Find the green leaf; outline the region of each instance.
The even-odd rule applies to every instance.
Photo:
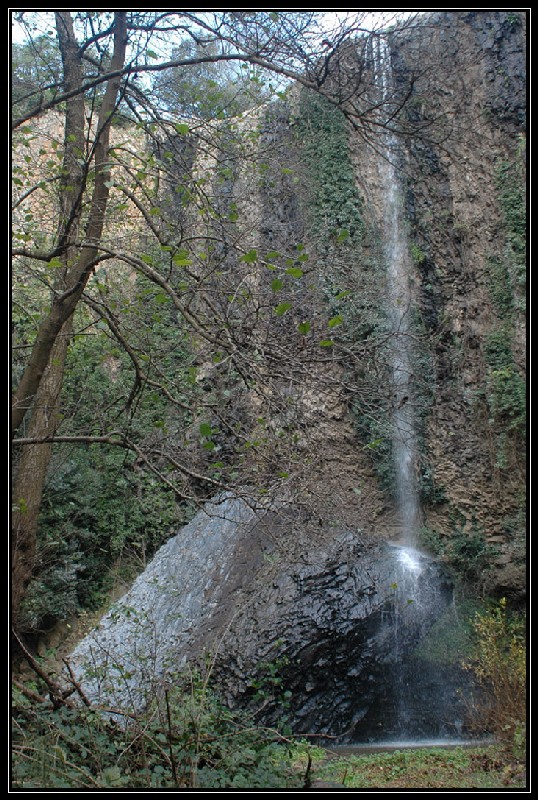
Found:
[[[175,127],[176,132],[181,135],[186,135],[189,133],[190,129],[188,124],[184,123],[176,123],[174,127]]]
[[[209,424],[204,422],[199,425],[199,430],[201,435],[205,437],[207,437],[211,436],[213,432],[212,428]]]
[[[324,347],[331,347],[334,345],[334,341],[329,339],[325,340],[321,340],[319,343],[319,346]]]
[[[188,266],[192,264],[192,260],[189,256],[188,251],[182,249],[172,257],[172,261],[175,266]]]
[[[307,321],[298,324],[298,330],[304,337],[311,329],[311,323]]]
[[[273,292],[279,291],[283,287],[283,283],[282,279],[278,278],[275,278],[271,283],[271,288]]]
[[[287,269],[286,270],[286,274],[288,274],[292,276],[293,277],[298,278],[302,277],[304,273],[302,269],[295,267],[291,267]]]
[[[381,438],[377,438],[372,440],[365,446],[369,449],[374,449],[381,445],[383,443],[383,439]]]
[[[289,302],[284,302],[279,304],[279,305],[275,307],[274,311],[277,316],[283,316],[292,306],[293,305]]]
[[[342,315],[337,315],[329,320],[328,325],[329,328],[334,328],[338,326],[343,323],[343,319]]]
[[[340,243],[344,241],[348,238],[350,234],[348,230],[346,229],[342,229],[338,234],[336,237],[336,243]]]
[[[252,249],[249,251],[240,258],[240,260],[246,263],[252,263],[256,262],[258,257],[256,249]]]
[[[344,298],[349,296],[352,294],[351,290],[343,290],[337,294],[335,299],[338,300],[344,299]]]
[[[206,440],[202,445],[203,448],[210,451],[214,450],[216,446],[214,442],[210,440]]]

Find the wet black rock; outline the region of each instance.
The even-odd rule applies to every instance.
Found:
[[[140,707],[165,678],[211,655],[214,682],[232,705],[249,707],[260,689],[267,695],[257,720],[270,724],[287,715],[294,731],[352,738],[354,729],[382,694],[388,666],[397,664],[414,647],[451,601],[451,584],[436,562],[415,551],[368,540],[358,531],[313,527],[294,509],[254,508],[248,500],[225,496],[209,504],[176,536],[161,548],[148,568],[72,655],[73,665],[89,698],[121,707]]]

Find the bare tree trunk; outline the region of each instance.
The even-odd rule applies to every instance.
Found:
[[[55,296],[49,313],[40,325],[28,364],[14,395],[12,403],[12,433],[17,430],[27,414],[49,362],[50,354],[60,330],[76,309],[96,261],[108,202],[110,169],[108,162],[111,117],[117,104],[121,80],[119,76],[111,79],[108,83],[101,107],[95,140],[94,156],[94,174],[95,180],[84,244],[73,266],[68,268],[65,291]],[[124,65],[127,39],[126,12],[115,12],[114,52],[110,67],[110,72],[117,72]],[[63,25],[76,44],[69,12],[58,12],[57,25]],[[76,200],[82,206],[83,185],[79,190]],[[66,234],[70,234],[73,224],[68,221]],[[70,49],[71,61],[75,56],[74,48]],[[66,101],[69,110],[71,102],[78,97]],[[84,124],[75,130],[84,130]]]
[[[108,155],[110,116],[117,102],[120,83],[119,77],[107,85],[99,119],[94,150],[95,182],[86,231],[86,245],[78,256],[74,246],[79,236],[82,200],[86,185],[87,169],[80,161],[85,149],[85,111],[83,95],[79,94],[67,101],[58,232],[58,242],[64,246],[63,267],[57,280],[50,313],[41,326],[27,367],[14,399],[12,425],[16,431],[31,406],[32,412],[28,433],[29,437],[40,439],[53,436],[57,427],[60,398],[68,349],[73,327],[73,316],[94,264],[103,227],[108,198],[106,159]],[[16,627],[20,617],[20,605],[35,568],[37,525],[43,490],[52,452],[50,442],[24,446],[17,469],[13,495],[14,502],[12,544],[12,619]],[[81,85],[83,74],[80,50],[76,40],[70,12],[56,12],[56,22],[64,72],[64,88],[69,91]],[[126,17],[124,12],[116,12],[115,50],[112,62],[113,68],[121,68],[125,59],[126,36]]]
[[[18,627],[20,605],[35,568],[37,525],[43,490],[52,452],[52,443],[44,443],[25,446],[22,450],[13,490],[12,541],[11,545],[12,565],[12,618],[14,626]],[[64,326],[57,338],[51,354],[50,364],[39,387],[33,406],[32,415],[28,429],[28,435],[43,437],[54,435],[58,422],[58,408],[64,373],[65,362],[72,331],[72,317]]]

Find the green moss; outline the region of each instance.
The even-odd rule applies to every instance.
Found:
[[[518,447],[525,439],[526,429],[526,387],[523,375],[515,362],[513,353],[514,325],[517,312],[524,310],[526,277],[526,214],[523,139],[514,160],[501,162],[496,169],[496,181],[500,206],[503,213],[505,246],[503,252],[490,257],[487,263],[488,287],[498,321],[486,339],[484,348],[486,367],[485,396],[492,426],[496,437],[497,449],[496,467],[503,469],[508,467],[507,454],[514,445]]]
[[[495,309],[498,315],[502,319],[511,319],[514,306],[514,301],[513,292],[510,274],[506,260],[496,257],[490,256],[487,261],[487,265],[489,282],[489,291]]]
[[[389,327],[380,292],[384,277],[379,235],[364,223],[364,202],[359,191],[350,154],[347,123],[343,114],[321,96],[311,92],[303,91],[294,128],[300,141],[305,169],[307,205],[318,260],[320,285],[329,305],[331,319],[342,322],[331,330],[331,337],[344,344],[348,353],[359,351],[361,356],[350,360],[347,384],[353,393],[351,403],[360,437],[384,488],[391,493],[395,487],[390,425],[389,359],[387,334]],[[386,377],[380,377],[380,371],[386,371]]]
[[[472,618],[483,606],[475,600],[464,600],[455,605],[451,605],[433,625],[427,633],[420,641],[414,654],[415,658],[421,658],[440,665],[460,665],[462,659],[470,656],[472,648]]]
[[[348,235],[347,246],[353,246],[360,242],[364,232],[363,213],[363,202],[355,182],[354,173],[349,154],[348,135],[345,118],[342,112],[322,97],[312,92],[303,92],[301,96],[300,111],[296,126],[297,131],[301,139],[312,191],[311,201],[322,238],[338,237],[345,231]]]
[[[496,183],[499,195],[499,199],[504,221],[506,245],[503,255],[504,269],[506,273],[505,281],[509,281],[511,290],[518,304],[524,307],[525,303],[526,273],[526,236],[527,232],[526,217],[526,209],[523,138],[515,160],[502,162],[496,169]]]
[[[511,432],[525,439],[526,427],[526,385],[514,362],[511,346],[511,332],[508,324],[496,329],[487,337],[485,347],[485,355],[487,368],[486,387],[486,396],[491,418],[497,433]]]

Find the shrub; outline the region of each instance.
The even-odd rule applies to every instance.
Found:
[[[492,559],[497,553],[496,549],[487,543],[483,533],[473,524],[473,529],[467,532],[456,526],[448,536],[442,536],[434,530],[425,526],[420,531],[421,538],[426,547],[436,555],[440,556],[466,585],[470,589],[477,590],[481,588],[484,574],[491,567]]]
[[[466,668],[472,670],[482,690],[482,696],[474,701],[471,711],[471,722],[475,728],[492,733],[517,756],[522,756],[526,718],[526,665],[525,620],[523,615],[508,611],[506,599],[502,598],[492,609],[475,614],[473,625],[475,638],[472,658],[464,664]]]
[[[97,708],[85,705],[39,702],[35,683],[14,690],[12,787],[17,790],[73,788],[87,790],[122,789],[281,788],[292,787],[299,779],[291,773],[287,744],[278,731],[265,729],[254,724],[252,717],[231,710],[209,686],[208,679],[196,674],[189,677],[176,676],[163,685],[149,708],[139,714],[105,715]]]

